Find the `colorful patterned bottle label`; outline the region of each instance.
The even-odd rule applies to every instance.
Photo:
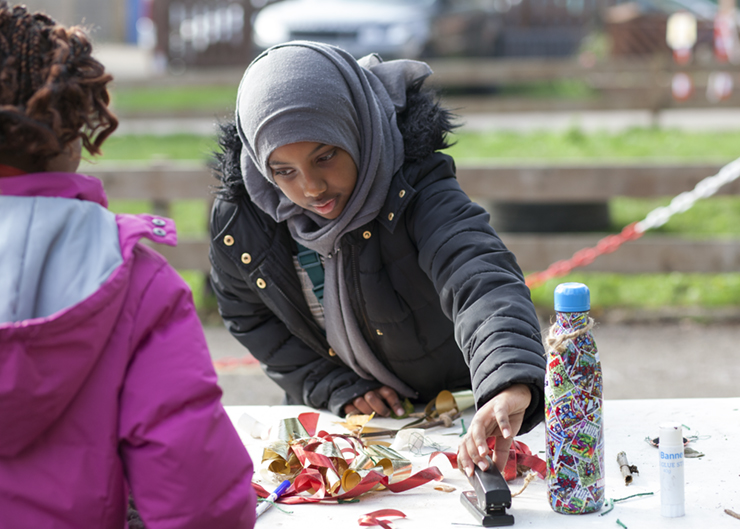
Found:
[[[569,514],[589,513],[600,509],[604,501],[604,464],[603,459],[604,441],[602,420],[602,373],[598,352],[591,332],[587,330],[574,338],[563,342],[559,352],[548,346],[547,371],[545,385],[546,441],[548,498],[552,508],[557,512]],[[552,334],[561,335],[585,328],[588,321],[588,312],[558,313]]]

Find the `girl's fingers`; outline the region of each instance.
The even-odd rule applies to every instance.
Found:
[[[497,437],[494,451],[492,456],[493,462],[500,471],[503,472],[508,460],[510,448],[512,444],[513,439],[509,437],[510,438]]]
[[[392,388],[386,386],[382,386],[378,391],[385,400],[390,407],[398,417],[404,415],[405,411],[397,394]]]
[[[501,401],[495,401],[493,412],[495,416],[495,420],[503,437],[509,439],[512,437],[512,428],[510,423],[509,414],[510,411],[507,403],[501,403]]]
[[[390,411],[385,404],[385,402],[381,396],[375,391],[370,391],[365,394],[365,400],[376,414],[381,416],[386,417],[390,415]]]
[[[474,463],[470,455],[470,449],[476,450],[475,445],[470,436],[466,435],[463,439],[458,449],[458,466],[468,477],[472,476],[474,469]]]
[[[353,401],[353,405],[364,415],[369,415],[373,413],[373,409],[364,397],[358,397]]]

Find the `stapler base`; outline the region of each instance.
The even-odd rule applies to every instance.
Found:
[[[476,495],[474,491],[463,491],[460,497],[462,503],[468,510],[479,522],[483,527],[493,527],[514,525],[514,519],[513,515],[507,514],[504,508],[488,513],[484,512],[479,509]]]

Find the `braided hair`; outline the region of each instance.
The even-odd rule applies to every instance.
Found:
[[[90,154],[99,154],[101,145],[117,126],[118,121],[108,108],[110,97],[106,86],[112,79],[101,63],[91,56],[92,46],[81,27],[65,28],[43,13],[29,13],[25,6],[9,7],[5,1],[0,0],[0,154],[12,154],[30,156],[42,163],[61,153],[70,142],[79,139]]]

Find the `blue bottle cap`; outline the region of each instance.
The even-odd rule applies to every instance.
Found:
[[[556,312],[584,312],[590,310],[590,292],[587,286],[581,283],[570,282],[568,283],[563,283],[557,286],[554,292],[554,308]]]

